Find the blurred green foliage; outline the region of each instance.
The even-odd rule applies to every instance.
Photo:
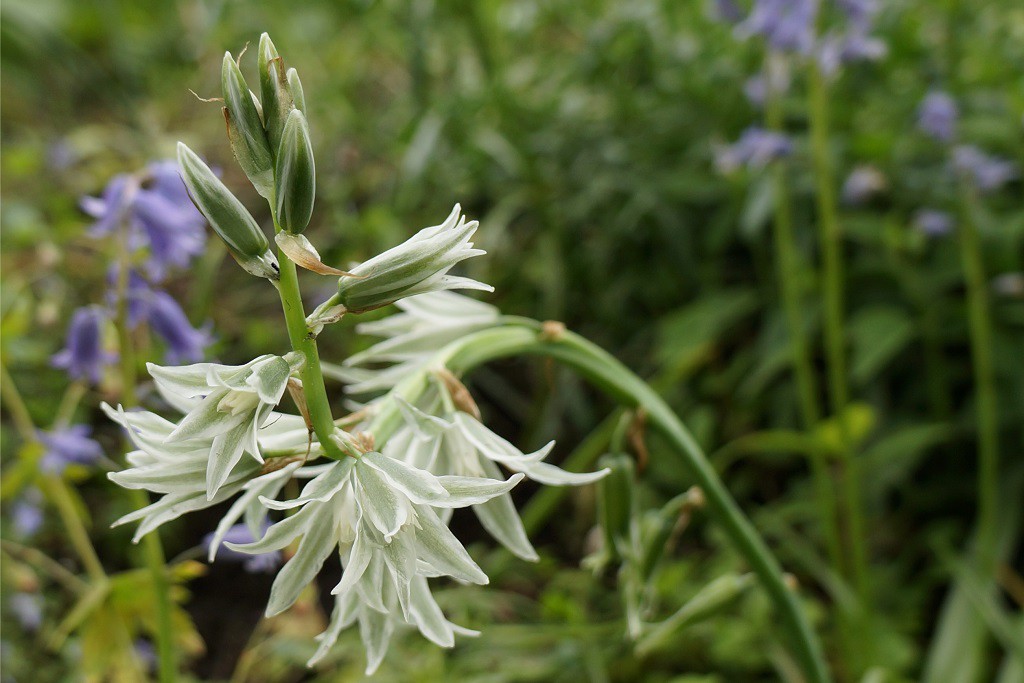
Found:
[[[738,43],[701,2],[527,0],[244,2],[201,0],[168,2],[8,0],[1,9],[3,356],[34,418],[45,424],[62,397],[67,379],[47,361],[60,346],[70,311],[101,296],[108,257],[87,234],[77,197],[98,193],[111,176],[172,155],[178,138],[209,158],[251,209],[263,206],[231,159],[217,103],[220,56],[249,44],[249,82],[255,42],[264,29],[301,72],[318,163],[317,206],[307,234],[328,264],[363,260],[445,215],[456,200],[481,223],[478,243],[489,255],[469,263],[469,275],[496,286],[492,300],[507,313],[564,321],[656,381],[723,472],[726,482],[799,582],[835,657],[832,610],[845,593],[824,560],[810,496],[805,455],[836,438],[837,422],[800,432],[770,235],[773,198],[766,174],[722,177],[714,172],[713,149],[762,117],[741,90],[762,59],[757,43]],[[890,50],[879,63],[853,66],[831,87],[832,157],[841,177],[860,164],[881,171],[887,186],[865,206],[843,208],[852,431],[859,442],[876,611],[866,617],[865,648],[890,681],[917,680],[953,571],[945,556],[968,540],[975,509],[974,401],[963,285],[956,239],[929,240],[911,227],[912,213],[926,205],[956,212],[956,196],[940,148],[913,130],[916,106],[933,85],[952,91],[962,107],[961,138],[1024,165],[1024,9],[1017,0],[960,1],[903,0],[885,4],[878,31]],[[624,638],[623,609],[612,578],[572,568],[588,551],[594,494],[581,490],[536,532],[545,561],[530,567],[479,543],[473,549],[498,590],[454,587],[438,595],[452,619],[485,632],[448,653],[410,636],[386,660],[378,680],[569,681],[740,681],[792,675],[762,594],[748,590],[716,616],[691,624],[672,644],[640,660]],[[320,618],[315,599],[270,623],[254,626],[270,582],[248,579],[232,622],[219,615],[218,591],[237,577],[230,565],[192,582],[189,608],[208,647],[192,668],[198,678],[227,681],[245,644],[235,681],[358,680],[363,663],[356,633],[345,634],[325,674],[302,674]],[[1020,499],[1024,418],[1024,206],[1019,179],[977,209],[995,329],[994,347],[1006,499]],[[526,448],[556,437],[567,454],[612,407],[561,370],[515,360],[474,374],[471,387],[495,424]],[[238,363],[287,344],[276,298],[231,263],[211,240],[210,254],[171,285],[196,323],[212,319],[219,340],[213,356]],[[666,618],[716,577],[744,568],[699,514],[669,546],[644,618]],[[800,248],[808,261],[816,259],[813,191],[800,78],[782,105],[797,151],[786,167]],[[4,611],[4,672],[20,680],[77,680],[74,647],[54,661],[41,635],[23,634]],[[127,532],[105,527],[129,506],[98,473],[78,482],[105,565],[122,568],[131,562]],[[642,509],[661,505],[690,485],[652,439],[638,494]],[[94,424],[113,461],[119,459],[119,434],[94,408],[117,389],[106,385],[84,399],[76,417]],[[213,517],[174,524],[164,538],[170,556],[191,552]],[[364,345],[347,321],[321,340],[324,359],[338,360]],[[1011,524],[1005,570],[1020,622],[1019,524]],[[35,544],[55,557],[67,556],[58,526],[48,522]],[[42,632],[58,624],[70,601],[48,591]],[[36,586],[20,565],[4,562],[5,591]],[[18,441],[5,423],[2,460],[9,473]],[[807,297],[808,333],[820,338],[816,300]]]

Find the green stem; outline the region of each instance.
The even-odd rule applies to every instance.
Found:
[[[436,359],[457,373],[463,373],[480,364],[502,357],[514,355],[543,355],[563,362],[628,407],[644,409],[650,421],[675,447],[679,457],[705,495],[709,509],[717,518],[734,547],[744,556],[778,610],[784,623],[791,633],[796,654],[809,681],[817,683],[831,680],[819,642],[794,593],[787,587],[779,564],[718,477],[702,450],[678,418],[656,392],[613,357],[595,345],[570,332],[553,329],[545,331],[537,322],[532,325],[512,324],[475,333],[451,344]],[[387,405],[373,422],[388,427],[393,420]],[[409,387],[420,386],[412,382]]]
[[[800,280],[804,269],[796,248],[790,200],[786,180],[786,166],[777,162],[772,170],[774,188],[774,245],[783,306],[789,330],[790,352],[797,384],[800,411],[804,429],[810,431],[821,419],[817,398],[818,392],[802,313]],[[826,455],[817,448],[810,456],[811,471],[820,522],[825,536],[827,550],[832,566],[839,570],[842,564],[841,537],[835,496]],[[769,93],[766,109],[767,127],[777,131],[782,129],[782,113],[779,98]]]
[[[79,556],[92,583],[98,584],[106,580],[106,573],[89,537],[84,525],[79,517],[67,486],[63,480],[55,476],[43,476],[40,480],[43,489],[56,508],[71,542],[76,552]]]
[[[997,401],[992,356],[992,328],[980,242],[972,211],[975,198],[966,180],[961,182],[961,209],[960,231],[962,264],[966,283],[968,315],[973,371],[976,388],[976,407],[978,426],[978,549],[983,568],[987,571],[993,568],[998,525],[997,521],[998,501],[998,424]]]
[[[326,456],[335,459],[342,459],[347,456],[330,438],[335,432],[335,425],[326,391],[315,337],[307,326],[297,278],[296,266],[284,253],[279,251],[280,273],[278,289],[286,321],[289,337],[293,350],[303,356],[304,362],[299,374],[302,384],[311,423]]]
[[[847,541],[850,553],[851,578],[863,606],[868,603],[867,566],[863,514],[860,492],[859,466],[845,432],[845,410],[848,400],[848,389],[845,364],[841,229],[838,218],[833,172],[828,149],[828,116],[826,83],[816,63],[812,61],[809,67],[809,111],[823,267],[823,296],[824,330],[830,403],[843,435],[841,490],[843,513],[848,525]]]

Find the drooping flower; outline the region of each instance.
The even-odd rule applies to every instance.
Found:
[[[918,107],[917,116],[917,125],[920,130],[941,142],[948,142],[953,139],[958,116],[958,111],[956,103],[950,95],[941,91],[932,91],[927,94]]]
[[[1017,169],[1015,163],[989,155],[972,145],[959,145],[953,151],[953,165],[956,171],[967,177],[981,193],[990,192],[998,189],[1017,176]]]
[[[213,340],[209,324],[199,328],[193,327],[184,311],[175,299],[165,292],[151,285],[137,273],[132,270],[127,291],[129,311],[129,323],[133,328],[144,322],[166,343],[165,361],[170,364],[201,361]]]
[[[335,320],[345,313],[359,313],[382,307],[408,297],[429,292],[456,289],[472,289],[493,291],[492,287],[468,278],[448,275],[449,270],[463,260],[483,254],[483,250],[475,249],[469,240],[478,228],[477,221],[466,222],[465,217],[460,215],[461,208],[457,203],[443,224],[422,229],[404,243],[386,251],[352,269],[352,277],[340,277],[338,292],[319,307],[310,317],[310,322],[314,325]]]
[[[66,370],[73,379],[86,379],[94,384],[100,382],[103,367],[116,361],[116,355],[104,350],[102,343],[103,325],[108,321],[108,314],[101,306],[91,305],[74,310],[67,334],[65,348],[51,358],[52,365]]]
[[[92,429],[86,425],[74,425],[69,427],[48,432],[38,431],[37,436],[45,449],[39,465],[41,470],[53,474],[61,474],[69,464],[92,465],[103,456],[103,450],[99,443],[89,437]]]
[[[361,631],[368,650],[368,675],[378,666],[388,639],[380,633],[393,628],[396,621],[416,626],[425,636],[450,647],[455,629],[440,614],[427,588],[425,577],[447,576],[470,583],[487,584],[488,578],[445,524],[447,510],[479,504],[507,492],[523,478],[518,474],[505,481],[478,477],[436,476],[378,452],[370,452],[330,464],[304,487],[298,498],[282,502],[264,499],[263,504],[273,509],[299,509],[296,513],[271,526],[260,541],[242,545],[227,543],[227,547],[239,552],[262,553],[279,550],[302,537],[295,555],[286,563],[274,581],[266,613],[270,617],[288,608],[318,573],[328,556],[339,551],[344,569],[341,581],[333,591],[342,607],[336,610],[310,665],[320,660],[333,644],[341,628],[361,618]]]
[[[441,291],[410,297],[396,303],[403,312],[377,321],[362,323],[356,328],[359,333],[386,338],[364,351],[349,357],[344,363],[351,384],[346,388],[350,394],[363,394],[389,389],[406,377],[420,369],[444,346],[468,334],[497,324],[500,318],[499,310],[490,305],[453,292]],[[390,364],[385,368],[373,368],[384,363]]]
[[[745,39],[756,35],[764,38],[772,49],[782,52],[795,52],[801,54],[810,54],[815,44],[815,20],[817,12],[817,0],[755,0],[752,10],[746,19],[738,25],[735,30],[738,37]]]
[[[841,197],[844,203],[853,206],[858,206],[863,204],[886,187],[886,178],[877,168],[870,166],[857,166],[849,175],[844,182],[841,192]]]
[[[792,153],[793,145],[789,138],[780,133],[765,130],[758,127],[750,127],[744,131],[739,139],[731,145],[719,147],[716,151],[715,158],[716,168],[723,173],[731,173],[743,167],[753,170],[764,168],[772,161],[786,156]]]
[[[950,233],[954,226],[953,218],[948,213],[934,209],[928,208],[923,208],[916,212],[913,219],[913,223],[914,227],[924,234],[930,237],[939,237]]]
[[[714,19],[723,22],[731,24],[736,24],[743,20],[743,13],[741,9],[734,0],[714,0],[711,4],[711,14]]]
[[[189,198],[175,162],[167,160],[150,163],[141,179],[126,174],[118,175],[109,182],[101,197],[84,197],[80,204],[83,210],[96,220],[89,233],[95,237],[108,236],[120,230],[122,225],[127,227],[129,248],[133,250],[148,248],[147,272],[155,280],[163,279],[169,267],[186,267],[193,258],[202,252],[205,242],[204,220]]]

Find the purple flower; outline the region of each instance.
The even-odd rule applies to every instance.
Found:
[[[987,192],[996,190],[1017,176],[1016,167],[1012,162],[987,155],[975,146],[962,145],[956,147],[953,151],[953,166],[955,170],[969,178],[980,192]]]
[[[920,103],[917,114],[917,125],[919,129],[934,138],[942,142],[949,142],[954,137],[958,114],[957,106],[953,98],[944,92],[938,91],[931,91]]]
[[[808,54],[813,50],[815,39],[815,23],[817,4],[815,0],[755,0],[753,8],[749,16],[736,27],[736,35],[744,39],[757,35],[763,36],[772,48],[779,51]]]
[[[135,641],[133,649],[140,662],[146,671],[154,671],[158,662],[157,653],[153,645],[150,641],[140,638]]]
[[[40,463],[40,470],[53,474],[61,474],[68,464],[92,464],[103,456],[103,451],[99,443],[89,437],[92,429],[86,425],[73,425],[73,426],[48,432],[37,431],[37,435],[45,450]]]
[[[837,0],[837,4],[840,10],[846,17],[849,22],[856,25],[863,25],[869,23],[878,11],[878,4],[876,0]]]
[[[159,161],[149,165],[141,182],[129,175],[118,175],[111,180],[100,198],[86,197],[81,200],[82,209],[97,220],[90,230],[90,234],[97,238],[117,232],[123,221],[127,221],[129,249],[136,250],[148,247],[149,253],[147,268],[149,275],[156,280],[162,279],[170,266],[184,267],[188,265],[192,258],[202,252],[205,242],[204,219],[189,198],[175,161]]]
[[[14,529],[18,536],[22,538],[27,538],[35,535],[43,524],[44,516],[41,507],[41,494],[37,488],[28,488],[22,498],[13,504],[11,512]]]
[[[218,558],[224,559],[230,562],[241,562],[246,571],[252,573],[271,573],[279,567],[282,561],[280,551],[252,555],[232,550],[227,545],[221,545],[218,551]],[[243,544],[255,542],[260,537],[254,537],[247,524],[236,524],[227,531],[223,539],[224,543]],[[211,533],[205,536],[203,540],[203,547],[207,552],[215,534]],[[265,520],[262,526],[261,537],[271,525]]]
[[[213,341],[208,325],[198,329],[192,326],[185,313],[175,299],[164,291],[154,288],[134,271],[129,276],[128,297],[128,315],[129,323],[133,328],[144,321],[166,343],[165,360],[170,364],[176,364],[200,361],[204,358],[206,349]]]
[[[930,237],[937,237],[946,235],[951,232],[954,226],[953,218],[947,213],[933,209],[925,208],[917,211],[912,222],[917,230]]]
[[[52,365],[66,370],[73,379],[88,379],[94,384],[99,384],[103,366],[112,363],[117,356],[102,349],[102,326],[109,316],[101,306],[92,305],[79,308],[73,313],[67,336],[65,348],[51,358]]]
[[[744,131],[741,136],[734,144],[719,148],[716,152],[716,166],[721,173],[730,173],[745,165],[749,169],[759,169],[764,167],[773,160],[786,156],[792,152],[792,144],[788,137],[782,134],[761,129],[757,127],[751,127]]]
[[[886,185],[886,180],[883,174],[875,168],[870,166],[858,166],[852,171],[843,184],[841,195],[843,202],[848,205],[855,206],[862,205],[877,193],[885,189]]]
[[[827,76],[831,76],[837,73],[842,66],[859,61],[873,61],[884,57],[887,51],[886,45],[879,39],[868,35],[867,31],[853,28],[843,34],[832,34],[821,41],[817,51],[817,59],[822,72]]]
[[[42,624],[43,616],[42,600],[39,594],[20,592],[9,598],[8,603],[14,616],[23,628],[28,631],[37,631]]]

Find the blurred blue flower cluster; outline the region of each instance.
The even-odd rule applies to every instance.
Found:
[[[176,300],[157,286],[168,276],[170,269],[187,267],[203,250],[206,238],[204,219],[192,203],[174,161],[159,161],[150,164],[141,175],[120,174],[112,179],[99,197],[84,196],[80,204],[83,211],[96,220],[88,232],[93,237],[121,240],[137,267],[128,273],[126,292],[129,313],[128,324],[133,330],[145,323],[165,344],[164,359],[171,364],[201,360],[213,339],[208,326],[196,329]],[[65,369],[72,378],[99,384],[103,367],[116,361],[117,355],[104,349],[103,332],[118,304],[119,268],[114,266],[108,279],[106,306],[92,304],[77,309],[72,315],[65,347],[51,359],[54,366]]]

